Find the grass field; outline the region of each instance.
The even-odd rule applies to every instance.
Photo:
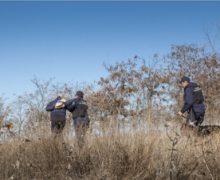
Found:
[[[0,179],[29,179],[53,179],[57,180],[86,179],[95,179],[99,180],[104,179],[158,179],[218,179],[220,176],[220,139],[218,133],[212,134],[208,136],[198,136],[191,131],[185,129],[186,133],[178,134],[173,131],[165,132],[156,131],[129,133],[116,133],[106,136],[96,136],[93,134],[87,134],[87,140],[83,149],[79,149],[74,139],[64,137],[65,141],[61,138],[55,140],[51,137],[47,136],[35,139],[15,139],[5,142],[0,145]]]

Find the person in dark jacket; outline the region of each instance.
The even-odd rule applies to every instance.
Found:
[[[46,107],[46,111],[51,112],[50,119],[51,117],[51,129],[52,133],[59,134],[61,134],[65,126],[66,120],[66,111],[65,102],[67,101],[59,96],[57,98],[49,103],[48,104]]]
[[[197,126],[201,125],[204,119],[205,113],[204,96],[203,96],[201,88],[195,83],[191,82],[189,77],[185,77],[185,76],[181,78],[180,84],[184,89],[184,104],[181,110],[177,113],[180,116],[184,116],[182,115],[186,112],[188,112],[187,119],[187,124],[191,126]]]
[[[89,127],[89,123],[90,121],[88,115],[88,111],[87,113],[88,107],[87,102],[85,101],[83,97],[84,95],[82,91],[77,91],[74,99],[72,99],[68,100],[65,104],[66,108],[72,113],[72,115],[74,126],[75,132],[79,147],[81,148],[83,145],[85,140],[84,136],[85,137],[86,132]]]

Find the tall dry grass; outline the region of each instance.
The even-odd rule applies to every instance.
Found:
[[[218,133],[207,136],[198,136],[190,132],[185,135],[179,135],[178,133],[170,131],[166,132],[154,131],[147,132],[123,133],[113,133],[110,135],[96,136],[92,134],[88,134],[86,143],[83,149],[79,149],[75,143],[75,140],[65,139],[65,144],[62,138],[54,140],[51,136],[37,139],[21,140],[14,140],[0,145],[0,179],[4,180],[9,179],[14,179],[18,180],[27,179],[46,179],[62,180],[81,179],[94,179],[98,180],[105,179],[113,180],[124,179],[135,179],[139,180],[146,179],[216,179],[220,178],[220,139]]]

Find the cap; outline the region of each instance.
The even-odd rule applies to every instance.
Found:
[[[186,81],[189,82],[190,82],[190,78],[185,76],[183,76],[179,82],[181,83]]]
[[[84,95],[85,94],[81,91],[77,91],[76,94],[76,96],[83,97]]]

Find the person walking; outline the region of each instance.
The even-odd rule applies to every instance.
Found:
[[[184,88],[184,95],[183,100],[184,98],[184,103],[182,109],[177,113],[179,116],[183,116],[183,115],[186,111],[188,114],[186,120],[187,118],[187,123],[189,126],[193,126],[193,127],[201,125],[204,120],[205,112],[204,98],[201,87],[196,84],[197,83],[191,82],[191,81],[189,77],[184,76],[184,77],[181,78],[180,82],[179,82],[182,88]]]
[[[67,101],[59,96],[57,98],[50,102],[48,104],[46,107],[46,111],[51,112],[50,116],[51,122],[51,129],[52,133],[56,135],[61,134],[65,126],[66,120],[66,111],[65,102]]]
[[[89,121],[88,112],[88,107],[87,103],[84,99],[84,93],[81,91],[77,91],[75,95],[75,98],[68,100],[65,104],[66,108],[72,113],[72,117],[75,131],[76,139],[77,137],[77,142],[80,148],[82,148],[85,142],[85,135],[89,127],[90,119]]]

